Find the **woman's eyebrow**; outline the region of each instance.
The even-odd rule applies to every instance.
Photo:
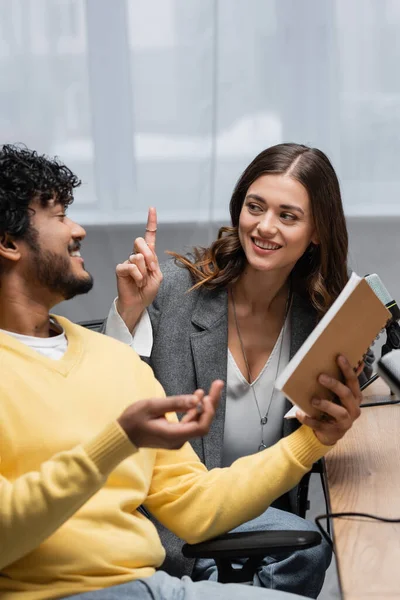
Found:
[[[281,204],[280,207],[281,208],[285,210],[291,210],[296,211],[302,214],[303,215],[305,214],[302,208],[296,205],[286,204]],[[266,204],[266,200],[257,194],[251,193],[246,196],[246,199],[253,199],[258,201],[264,204]]]

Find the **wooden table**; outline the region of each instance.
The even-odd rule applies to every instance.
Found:
[[[400,404],[391,406],[366,407],[351,429],[325,459],[331,512],[364,512],[391,518],[400,518]],[[365,520],[333,519],[332,524],[342,597],[346,600],[364,599],[371,600],[400,599],[400,525]],[[379,379],[364,391],[365,402],[373,402],[385,396],[389,400],[389,389],[383,381]]]

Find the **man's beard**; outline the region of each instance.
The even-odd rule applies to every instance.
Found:
[[[93,278],[86,270],[83,277],[78,277],[71,272],[71,264],[67,257],[61,256],[52,252],[41,250],[39,255],[36,255],[36,277],[38,282],[52,292],[60,294],[66,301],[76,296],[88,293],[93,288]]]
[[[41,248],[35,235],[31,236],[27,236],[27,240],[32,250],[32,270],[31,274],[41,286],[46,288],[53,293],[60,295],[66,300],[72,299],[74,296],[88,293],[93,288],[93,279],[90,273],[86,271],[83,272],[83,276],[79,277],[72,272],[71,263],[69,258]]]

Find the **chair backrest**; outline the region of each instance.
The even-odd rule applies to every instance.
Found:
[[[82,321],[77,323],[77,324],[94,331],[100,332],[102,326],[104,322],[103,318],[100,320],[96,320]]]

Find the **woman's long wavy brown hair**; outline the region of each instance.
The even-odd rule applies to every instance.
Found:
[[[189,270],[195,283],[192,289],[203,286],[210,289],[225,287],[237,280],[245,268],[247,261],[238,236],[239,216],[248,190],[251,184],[261,176],[268,174],[287,174],[304,186],[310,199],[312,214],[319,242],[318,246],[311,245],[297,262],[291,274],[293,289],[310,300],[320,319],[342,290],[348,279],[347,263],[348,237],[339,184],[336,174],[327,156],[318,149],[292,143],[286,143],[274,146],[261,152],[245,170],[239,179],[233,192],[230,203],[231,227],[220,227],[217,239],[207,248],[195,247],[191,257],[169,252],[178,262]]]

